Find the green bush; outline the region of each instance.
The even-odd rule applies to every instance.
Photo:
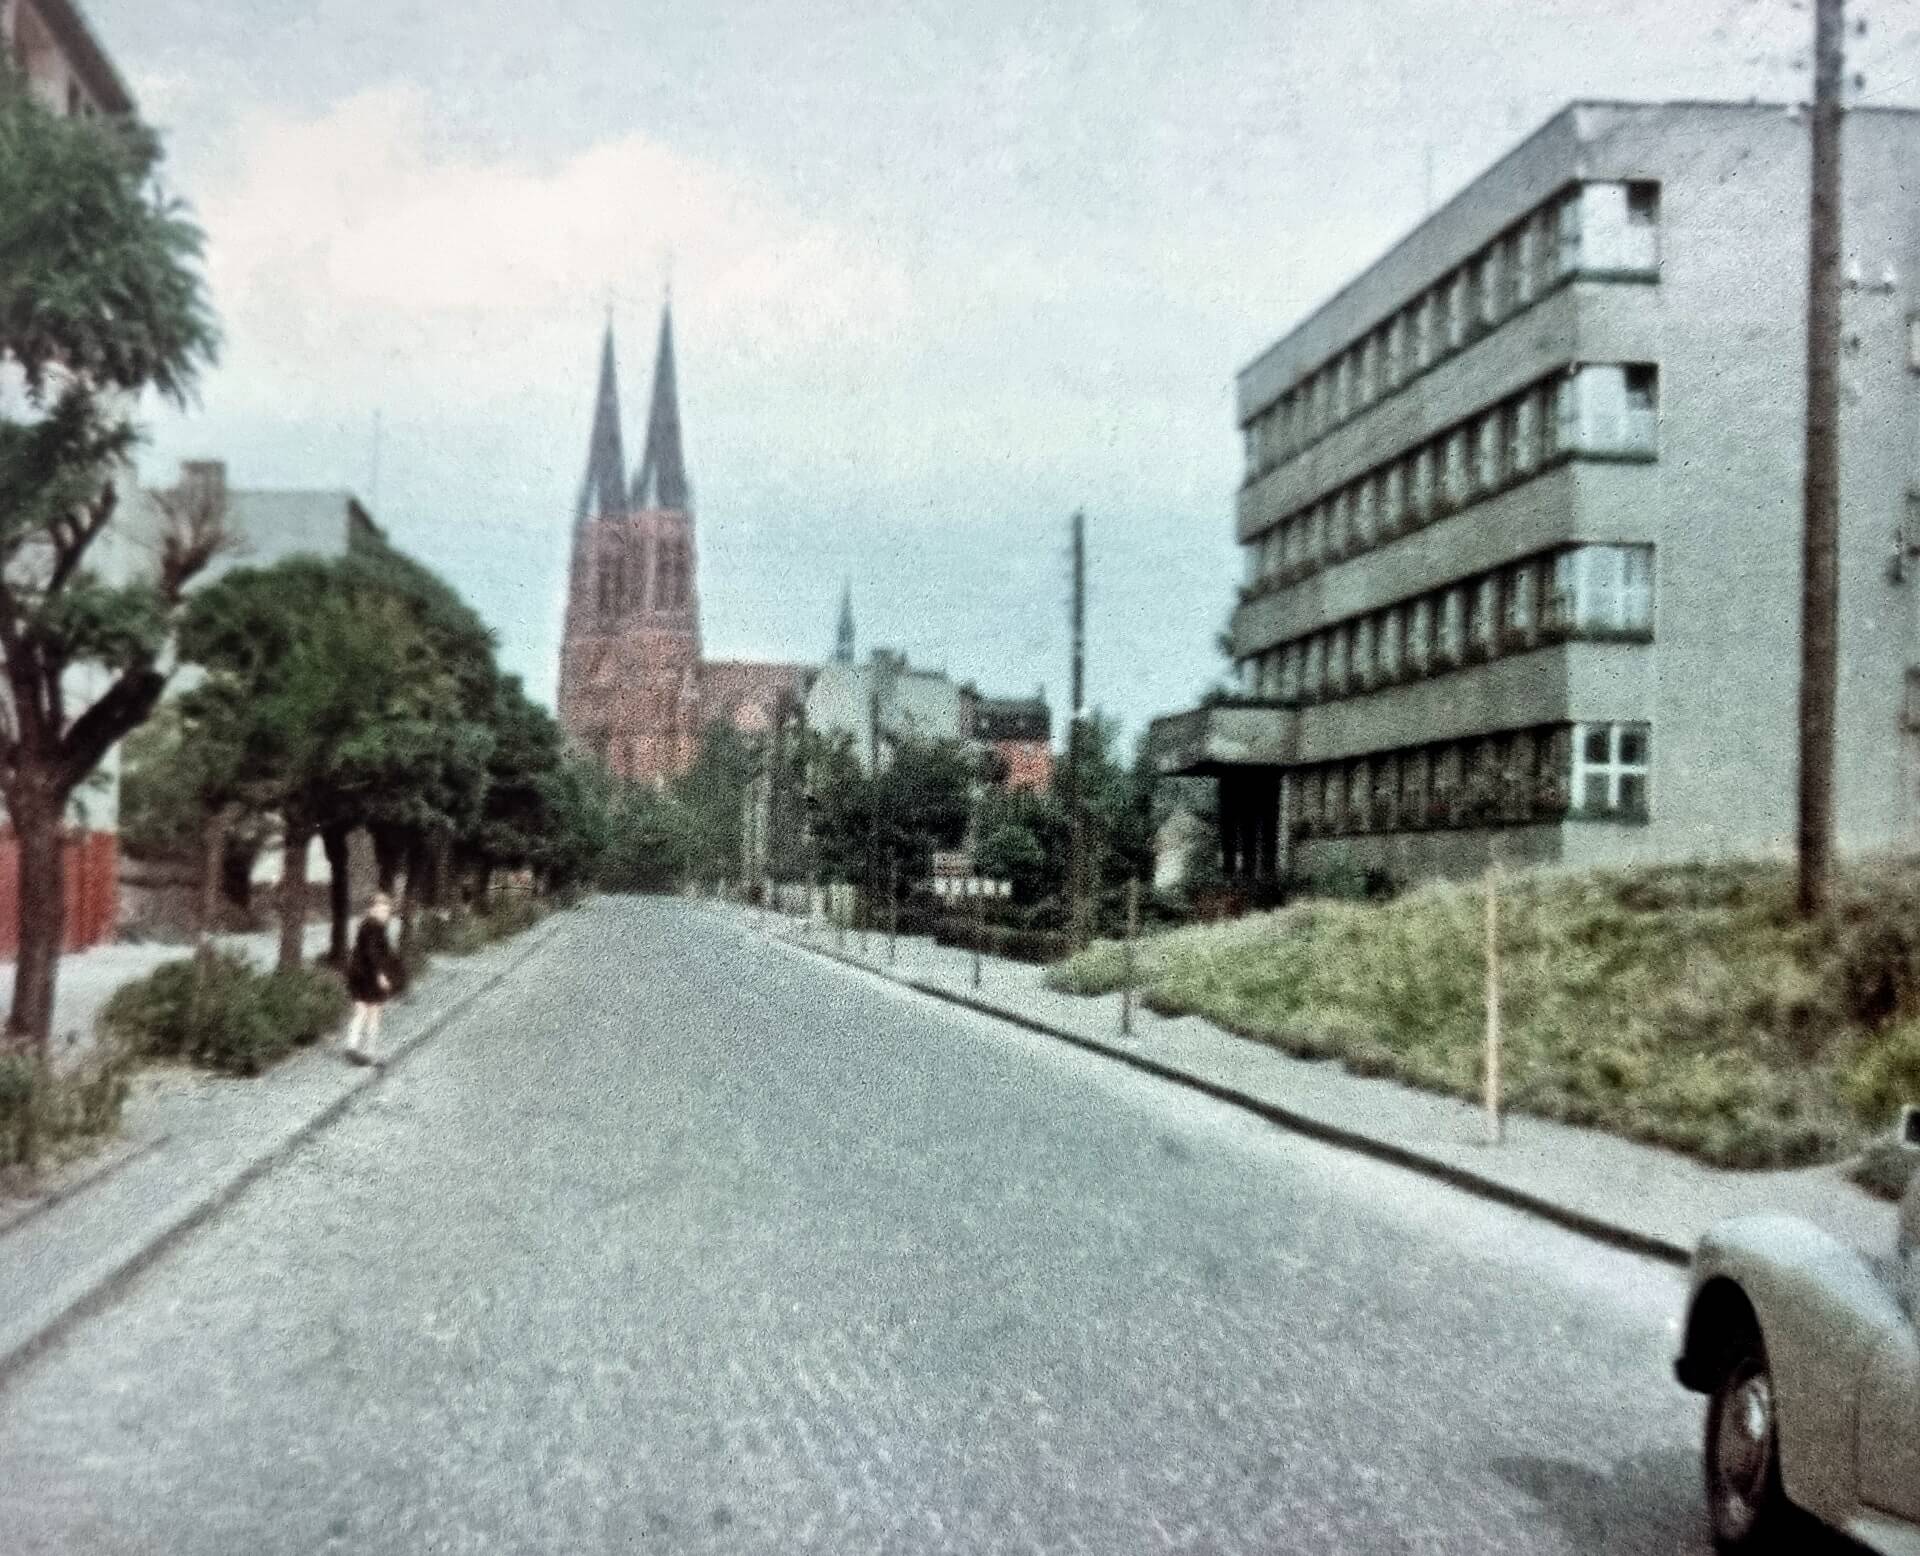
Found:
[[[46,1155],[64,1152],[117,1130],[128,1089],[129,1057],[117,1047],[107,1043],[71,1070],[55,1072],[29,1056],[16,1054],[0,1057],[0,1169],[34,1169]]]
[[[467,908],[461,907],[449,911],[429,913],[423,916],[418,929],[418,943],[425,952],[465,956],[484,948],[489,938],[487,923]]]
[[[494,896],[479,917],[486,936],[490,941],[510,938],[536,926],[545,915],[545,909],[538,900],[524,893],[508,893]]]
[[[1920,1104],[1920,1019],[1908,1019],[1865,1043],[1846,1070],[1843,1080],[1843,1095],[1856,1116],[1869,1126],[1889,1126],[1906,1104]]]
[[[100,1029],[134,1053],[150,1057],[178,1058],[209,1069],[244,1075],[257,1075],[299,1045],[313,1042],[343,1019],[346,1006],[344,990],[336,975],[316,968],[261,974],[246,959],[226,953],[215,953],[205,959],[188,958],[168,963],[117,990],[101,1012]]]

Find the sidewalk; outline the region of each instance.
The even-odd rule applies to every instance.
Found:
[[[120,985],[148,974],[161,964],[195,954],[192,943],[139,942],[110,944],[62,956],[58,969],[52,1026],[53,1050],[56,1062],[78,1057],[92,1043],[97,1014]],[[222,949],[244,955],[262,968],[272,966],[278,951],[278,929],[253,933],[218,935],[215,943]],[[325,921],[308,924],[303,947],[309,959],[327,948],[331,929]],[[16,963],[0,963],[0,1002],[11,1005]]]
[[[559,913],[526,933],[466,957],[438,957],[412,991],[388,1010],[382,1045],[390,1057],[386,1071],[349,1066],[330,1041],[298,1052],[260,1078],[235,1079],[179,1067],[153,1067],[136,1075],[119,1138],[100,1155],[52,1176],[33,1198],[0,1197],[0,1382],[75,1322],[104,1305],[129,1278],[319,1130],[538,950],[561,922]],[[177,947],[119,947],[118,951],[153,950],[155,962],[180,953]]]
[[[1674,1153],[1589,1130],[1523,1116],[1507,1117],[1504,1144],[1489,1144],[1484,1111],[1471,1103],[1414,1090],[1387,1080],[1353,1076],[1332,1062],[1300,1060],[1192,1017],[1165,1018],[1136,1006],[1132,1037],[1120,1034],[1120,996],[1079,997],[1046,989],[1043,968],[983,956],[981,988],[971,987],[971,953],[902,935],[889,967],[885,934],[862,936],[735,908],[747,927],[840,959],[920,990],[1102,1053],[1253,1110],[1289,1128],[1417,1170],[1603,1240],[1671,1262],[1683,1262],[1708,1226],[1737,1215],[1784,1212],[1807,1220],[1876,1258],[1891,1254],[1897,1209],[1850,1184],[1837,1165],[1788,1171],[1732,1172],[1711,1168]]]

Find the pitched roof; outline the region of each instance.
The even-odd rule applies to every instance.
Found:
[[[609,320],[604,337],[599,380],[586,469],[577,506],[576,523],[620,513],[625,509],[625,473],[612,324]]]
[[[689,510],[690,496],[682,447],[672,332],[671,303],[663,307],[644,455],[633,486],[631,501],[635,509]]]

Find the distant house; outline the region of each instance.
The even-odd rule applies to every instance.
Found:
[[[121,115],[133,112],[135,103],[121,75],[93,35],[79,8],[68,0],[0,0],[0,46],[25,78],[30,91],[55,112],[70,116]]]
[[[1002,698],[985,696],[968,686],[968,739],[993,751],[1005,767],[1004,786],[1010,789],[1038,792],[1049,788],[1054,772],[1050,711],[1041,693],[1029,698]]]

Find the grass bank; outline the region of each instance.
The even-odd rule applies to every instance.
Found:
[[[1840,1157],[1888,1125],[1901,1101],[1920,1100],[1920,859],[1863,863],[1845,872],[1830,919],[1810,926],[1794,918],[1789,870],[1755,862],[1509,878],[1503,884],[1504,1077],[1507,1102],[1516,1111],[1604,1129],[1731,1167],[1796,1166]],[[1480,1094],[1484,1030],[1484,898],[1476,883],[1431,885],[1384,904],[1311,902],[1225,924],[1176,931],[1142,942],[1138,956],[1144,1003],[1163,1014],[1193,1014],[1298,1056],[1336,1060],[1351,1070],[1462,1097]],[[1065,992],[1106,993],[1120,986],[1120,948],[1105,941],[1051,970],[1049,983]]]

